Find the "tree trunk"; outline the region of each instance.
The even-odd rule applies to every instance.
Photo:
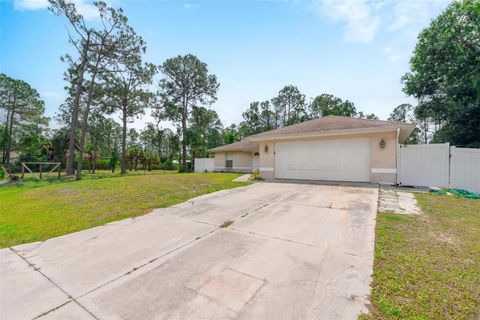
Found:
[[[6,159],[5,163],[10,165],[10,155],[12,143],[13,128],[15,111],[17,101],[16,92],[15,90],[14,92],[14,96],[13,107],[11,111],[10,118],[9,130],[8,135],[6,149]]]
[[[122,118],[123,122],[122,135],[121,156],[121,175],[126,174],[126,149],[127,129],[127,105],[125,100],[123,107],[122,105],[122,113],[123,111]]]
[[[92,173],[95,174],[96,168],[96,163],[97,151],[98,145],[97,138],[94,139],[93,154],[93,160]]]
[[[5,130],[4,134],[6,134],[0,139],[4,139],[5,137],[5,143],[2,150],[2,163],[5,163],[6,159],[6,151],[7,145],[6,141],[8,136],[9,129],[10,115],[10,109],[8,109],[5,123]]]
[[[87,39],[83,46],[82,59],[78,71],[78,78],[76,88],[75,98],[73,104],[71,124],[69,140],[69,146],[67,156],[67,160],[66,167],[67,175],[74,175],[74,156],[75,148],[76,132],[78,121],[78,116],[80,105],[81,92],[84,78],[84,73],[87,62],[88,57],[88,53],[90,41],[90,33],[88,33]],[[81,159],[78,160],[81,162]]]
[[[186,130],[187,130],[186,126],[187,116],[186,107],[184,104],[182,111],[182,166],[181,164],[182,169],[186,169],[187,168],[186,155],[187,157],[186,144]]]
[[[114,147],[114,151],[113,149],[111,155],[111,159],[112,169],[111,167],[112,174],[115,173],[116,158],[117,146],[117,142],[115,141]]]
[[[94,70],[90,83],[87,100],[84,112],[82,121],[81,134],[79,149],[79,159],[77,163],[77,167],[76,180],[80,180],[81,179],[83,151],[84,147],[86,134],[88,123],[88,118],[92,99],[93,93],[94,84],[98,69],[98,66],[100,62],[100,58],[98,55],[97,58]]]

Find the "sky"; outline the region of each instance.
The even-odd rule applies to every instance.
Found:
[[[212,107],[219,115],[224,126],[240,122],[250,102],[272,99],[284,85],[295,85],[310,99],[322,93],[328,93],[354,102],[359,111],[375,114],[385,120],[394,107],[403,103],[416,103],[402,92],[401,78],[409,69],[409,60],[415,47],[418,33],[429,25],[431,20],[437,16],[450,4],[444,0],[365,1],[361,0],[247,1],[190,1],[110,0],[111,5],[123,8],[132,26],[147,41],[146,61],[161,65],[167,58],[191,53],[207,64],[210,72],[216,75],[220,84],[217,101]],[[47,115],[52,118],[65,98],[63,74],[67,66],[59,60],[61,55],[73,51],[67,39],[67,24],[64,18],[52,15],[47,9],[47,0],[0,0],[0,71],[11,77],[26,81],[36,88],[45,102]],[[73,0],[86,19],[93,22],[98,19],[91,1]],[[151,119],[148,110],[146,115],[129,126],[140,129]]]

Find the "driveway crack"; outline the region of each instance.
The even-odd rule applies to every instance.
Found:
[[[13,252],[29,265],[33,270],[39,273],[52,284],[56,287],[63,293],[65,294],[70,301],[68,301],[35,317],[34,319],[37,319],[46,315],[51,312],[56,310],[73,301],[75,303],[83,309],[95,319],[99,320],[99,318],[97,317],[89,310],[79,302],[70,294],[50,278],[45,274],[38,268],[33,264],[31,263],[26,259],[18,252],[14,249],[12,248],[8,248]]]

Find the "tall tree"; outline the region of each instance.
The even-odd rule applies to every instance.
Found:
[[[224,145],[225,144],[230,144],[241,140],[240,134],[239,134],[237,126],[235,124],[231,124],[231,125],[225,128],[223,134]]]
[[[72,87],[74,97],[71,106],[71,117],[69,141],[69,145],[67,155],[67,162],[66,164],[67,174],[74,175],[74,158],[78,121],[78,117],[80,110],[80,102],[89,53],[93,40],[93,29],[87,26],[82,15],[78,13],[74,3],[63,0],[49,0],[50,4],[49,9],[55,14],[65,16],[68,22],[73,29],[73,33],[68,33],[69,37],[69,41],[76,49],[78,56],[78,61],[68,69],[75,71],[75,83]],[[74,61],[69,55],[65,55],[62,60],[70,61]]]
[[[356,117],[359,118],[361,118],[373,120],[379,120],[379,117],[377,116],[373,113],[365,114],[364,112],[360,111],[356,113]]]
[[[261,103],[257,101],[250,103],[249,107],[246,111],[242,113],[243,121],[239,125],[238,132],[242,138],[243,137],[256,134],[276,128],[277,124],[276,125],[275,114],[271,109],[271,104],[268,100]]]
[[[260,103],[260,119],[261,123],[262,131],[267,131],[276,128],[275,117],[274,113],[271,109],[271,105],[270,101],[267,100]]]
[[[94,30],[94,42],[91,46],[87,67],[90,78],[89,77],[85,100],[85,104],[83,112],[79,146],[79,158],[76,177],[78,181],[81,177],[82,165],[82,161],[90,111],[95,95],[101,94],[101,88],[97,83],[97,74],[104,72],[108,72],[108,60],[117,59],[125,55],[139,54],[143,48],[136,43],[141,41],[134,31],[127,23],[127,18],[123,13],[122,9],[116,10],[112,7],[108,7],[105,3],[100,2],[96,4],[103,28],[99,30]]]
[[[400,104],[392,110],[388,119],[390,121],[397,121],[402,122],[415,123],[418,125],[422,126],[421,122],[419,123],[415,116],[414,111],[414,107],[410,104]],[[414,144],[418,143],[418,137],[420,134],[420,130],[417,126],[409,137],[405,140],[405,144]]]
[[[69,107],[71,112],[69,146],[67,157],[67,174],[74,174],[73,162],[77,137],[78,118],[81,111],[81,104],[84,104],[81,130],[77,179],[80,179],[82,161],[81,161],[89,116],[97,75],[105,60],[126,52],[132,55],[132,50],[141,50],[137,47],[130,47],[132,37],[136,37],[132,28],[127,25],[127,18],[123,13],[122,9],[115,10],[104,2],[100,1],[94,3],[100,21],[88,25],[81,14],[77,10],[75,3],[63,0],[50,0],[50,9],[54,14],[65,16],[71,28],[68,33],[69,41],[76,49],[78,57],[74,58],[67,54],[61,59],[69,63],[69,72],[73,74],[68,77],[72,82],[70,89],[73,98]],[[85,99],[82,103],[82,95],[86,95]]]
[[[260,102],[256,101],[250,104],[247,110],[242,113],[243,120],[240,124],[240,127],[242,127],[246,136],[256,134],[262,132],[262,126],[260,106]]]
[[[388,120],[392,121],[407,122],[414,122],[415,120],[413,112],[414,108],[411,104],[401,104],[396,107],[393,110],[390,114]]]
[[[6,135],[6,141],[4,144],[2,163],[10,164],[10,154],[13,142],[13,137],[15,132],[24,129],[34,130],[36,135],[41,133],[41,126],[48,125],[48,120],[44,115],[44,103],[40,98],[38,92],[27,83],[21,80],[11,78],[4,74],[0,74],[0,107],[6,111],[7,117],[5,125]]]
[[[275,108],[275,111],[277,115],[277,126],[280,127],[297,123],[304,121],[306,118],[306,108],[305,95],[301,93],[297,87],[292,85],[288,85],[283,88],[279,91],[278,95],[271,100]]]
[[[187,138],[192,155],[192,159],[200,157],[207,157],[209,154],[208,149],[216,147],[223,144],[222,134],[223,126],[216,111],[202,107],[194,107],[191,114],[190,124],[191,124],[187,131]]]
[[[402,78],[404,85],[404,90],[407,94],[417,98],[419,102],[416,108],[415,113],[425,119],[430,118],[437,129],[433,138],[437,141],[448,141],[456,145],[480,147],[480,88],[480,2],[473,0],[454,1],[440,16],[431,22],[430,26],[421,32],[413,55],[410,61],[410,71]]]
[[[314,99],[310,105],[310,115],[312,118],[316,118],[330,115],[345,116],[353,117],[357,115],[357,111],[354,103],[347,100],[343,101],[343,100],[330,94],[322,94],[314,98]]]
[[[133,54],[125,57],[120,61],[116,61],[112,72],[109,72],[105,80],[105,106],[108,112],[112,113],[120,111],[121,115],[122,123],[121,160],[121,174],[126,174],[126,154],[127,132],[128,122],[138,115],[143,114],[152,101],[153,95],[149,90],[149,86],[152,82],[153,78],[156,73],[156,66],[149,63],[142,63],[140,54]],[[144,45],[140,37],[132,39],[137,45],[130,45],[133,47]]]
[[[179,56],[165,60],[160,69],[165,77],[159,81],[159,89],[160,107],[165,109],[169,119],[176,122],[180,121],[180,125],[182,136],[182,169],[187,167],[187,127],[190,114],[193,108],[200,105],[207,106],[211,105],[216,99],[219,86],[216,76],[208,73],[207,65],[193,55],[189,54],[184,56]]]

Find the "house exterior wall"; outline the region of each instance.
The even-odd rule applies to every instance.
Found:
[[[372,165],[371,182],[375,183],[396,184],[397,162],[397,143],[396,132],[385,132],[381,133],[370,134],[371,139]],[[380,144],[382,138],[385,142],[385,147],[381,149]]]
[[[225,170],[226,162],[226,153],[224,152],[216,152],[214,158],[214,171],[216,171]]]
[[[339,135],[324,137],[314,137],[293,139],[272,141],[262,141],[259,143],[260,165],[260,175],[265,179],[273,179],[275,176],[275,148],[276,142],[291,142],[306,141],[321,140],[348,139],[369,138],[371,141],[371,183],[383,183],[392,184],[396,183],[396,178],[397,140],[395,131],[389,131],[387,132],[360,134]],[[385,141],[385,148],[381,148],[379,144],[382,139]],[[265,151],[265,146],[268,146],[268,151]]]
[[[215,171],[228,171],[241,172],[252,173],[252,158],[253,154],[250,152],[215,152],[214,163],[214,167]],[[233,168],[226,168],[226,155],[227,153],[232,156],[233,164]]]
[[[259,153],[260,157],[259,172],[262,178],[267,179],[274,179],[274,170],[275,158],[274,154],[275,150],[275,142],[271,141],[263,141],[259,143]],[[265,149],[267,145],[268,150]]]

